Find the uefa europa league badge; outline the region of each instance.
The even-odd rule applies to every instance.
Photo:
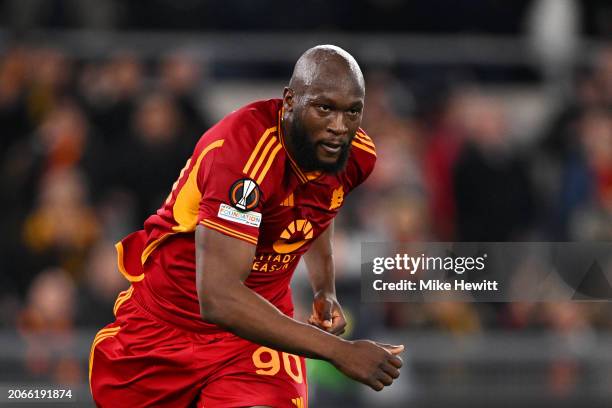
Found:
[[[259,187],[255,181],[249,178],[243,178],[234,182],[230,188],[229,193],[229,201],[232,206],[237,209],[244,212],[253,210],[258,206],[260,198],[260,192]]]

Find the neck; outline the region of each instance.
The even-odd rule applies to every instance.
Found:
[[[280,124],[281,129],[284,140],[285,147],[288,151],[291,156],[295,160],[297,155],[294,149],[293,137],[294,137],[292,130],[293,128],[292,123],[292,119],[287,112],[283,112],[281,117]]]

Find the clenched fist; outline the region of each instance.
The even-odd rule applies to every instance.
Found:
[[[312,313],[308,320],[309,323],[335,335],[339,335],[344,333],[346,325],[346,320],[342,309],[335,296],[327,295],[320,293],[315,296],[312,306]]]
[[[402,359],[398,356],[404,349],[404,345],[391,345],[379,343],[368,340],[357,340],[344,342],[340,344],[331,360],[334,365],[347,376],[368,386],[377,391],[381,390],[386,386],[391,385],[394,380],[399,377],[402,364]]]

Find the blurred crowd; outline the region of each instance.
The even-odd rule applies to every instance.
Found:
[[[199,136],[209,124],[197,105],[196,92],[202,77],[199,66],[190,56],[177,53],[153,62],[142,61],[128,53],[115,55],[103,61],[76,61],[56,50],[15,46],[0,56],[0,185],[4,192],[0,205],[3,230],[0,246],[1,289],[0,293],[1,327],[17,327],[22,333],[68,332],[76,327],[101,327],[113,320],[113,303],[119,291],[125,289],[127,282],[117,273],[114,243],[133,230],[140,228],[145,218],[157,209],[163,200]],[[66,367],[61,365],[61,376],[65,376]],[[82,380],[82,372],[73,377]],[[32,364],[35,372],[40,364]]]
[[[612,46],[601,50],[593,64],[577,69],[568,96],[559,102],[537,135],[516,135],[517,124],[510,123],[507,100],[473,83],[453,83],[438,100],[423,103],[409,88],[387,73],[369,75],[364,126],[376,141],[379,160],[373,176],[351,201],[353,216],[342,220],[337,246],[358,255],[360,242],[461,241],[612,241]],[[581,347],[589,347],[597,334],[612,329],[612,306],[608,303],[553,302],[549,303],[465,303],[436,301],[427,303],[384,303],[364,321],[355,322],[357,326],[375,332],[374,326],[386,330],[431,330],[459,336],[493,331],[553,333],[569,354],[577,356]],[[585,369],[575,357],[557,359],[546,368],[547,392],[558,397],[570,395],[579,385]],[[341,253],[339,274],[351,274],[341,265],[350,265],[350,255]],[[358,273],[360,265],[352,264],[352,273]],[[608,265],[605,273],[610,280],[612,270]]]
[[[206,66],[189,54],[176,52],[148,62],[125,51],[101,60],[76,60],[58,50],[13,46],[0,56],[0,188],[4,193],[0,205],[0,271],[0,327],[17,328],[20,333],[68,332],[78,327],[100,327],[113,320],[112,310],[115,297],[128,286],[116,269],[115,242],[143,224],[144,219],[159,207],[200,135],[212,124],[201,102],[206,83]],[[560,241],[612,239],[612,47],[601,51],[594,62],[576,71],[572,92],[547,121],[543,134],[515,137],[504,100],[473,83],[452,82],[432,97],[416,97],[408,82],[383,69],[366,69],[367,97],[363,126],[377,143],[378,165],[371,178],[348,201],[337,222],[336,247],[339,288],[359,280],[359,244],[364,241]],[[381,305],[382,322],[359,321],[360,327],[397,329],[423,328],[443,330],[456,334],[476,333],[489,328],[508,330],[547,329],[562,333],[583,333],[612,328],[611,310],[605,303],[511,304],[438,303]],[[83,376],[70,361],[62,360],[55,366],[30,360],[30,371],[50,373],[65,381]],[[357,302],[359,291],[345,294]]]
[[[414,96],[410,88],[387,73],[369,75],[364,126],[376,141],[379,159],[375,172],[353,199],[350,218],[342,218],[338,246],[358,254],[358,242],[462,241],[485,242],[526,241],[610,241],[612,237],[612,46],[598,52],[593,63],[576,70],[571,90],[553,111],[537,135],[516,135],[517,125],[510,123],[507,100],[473,83],[453,83],[434,101],[427,103]],[[547,330],[572,335],[612,329],[612,310],[608,303],[508,303],[490,304],[433,302],[429,303],[394,303],[383,305],[384,326],[398,329],[435,329],[460,334],[476,333],[491,329],[510,330]],[[359,265],[352,264],[352,271],[359,271]],[[339,274],[352,272],[341,267]]]

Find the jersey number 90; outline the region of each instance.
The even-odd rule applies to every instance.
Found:
[[[262,346],[255,351],[252,356],[252,360],[256,368],[257,368],[256,373],[260,375],[274,376],[281,370],[281,357],[283,367],[288,376],[292,378],[297,383],[303,383],[303,376],[301,362],[298,356],[284,352],[280,353],[273,349]]]

